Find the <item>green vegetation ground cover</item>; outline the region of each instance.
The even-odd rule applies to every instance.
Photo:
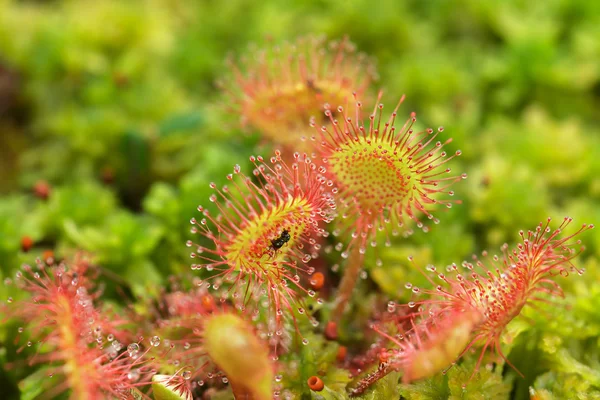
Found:
[[[249,1],[207,2],[161,1],[44,2],[0,0],[0,274],[2,278],[13,276],[18,267],[52,248],[58,257],[69,257],[79,250],[91,252],[98,264],[121,277],[130,289],[132,298],[156,294],[172,275],[192,277],[186,241],[189,237],[189,220],[211,193],[208,182],[223,183],[233,164],[245,164],[249,154],[268,153],[256,134],[249,135],[238,128],[239,116],[226,111],[215,82],[222,74],[227,54],[246,54],[250,43],[262,47],[310,34],[323,34],[332,39],[348,35],[360,51],[376,59],[380,86],[385,90],[384,103],[395,103],[401,94],[407,95],[402,111],[416,111],[422,123],[433,126],[443,125],[454,139],[449,149],[464,152],[454,169],[467,172],[470,178],[455,190],[464,203],[453,208],[431,232],[408,237],[383,254],[387,268],[370,268],[368,287],[403,300],[403,282],[424,280],[403,262],[410,253],[421,258],[422,264],[459,262],[484,249],[496,251],[503,242],[516,243],[518,230],[532,228],[549,216],[559,220],[567,214],[577,223],[598,223],[600,215],[600,3],[592,1],[551,0],[546,2],[458,0],[454,1],[308,2]],[[587,270],[584,276],[561,281],[567,296],[558,306],[547,306],[554,319],[543,319],[531,309],[524,314],[535,321],[520,328],[509,356],[526,377],[487,370],[477,383],[491,395],[470,397],[459,389],[459,367],[444,377],[397,389],[406,398],[529,398],[531,387],[543,398],[600,398],[598,354],[600,285],[599,280],[600,231],[596,229],[582,236],[588,250],[576,262]],[[18,399],[20,381],[36,369],[22,365],[0,371],[1,392]],[[15,327],[7,323],[0,328],[0,365],[12,365],[21,358],[14,350]],[[50,184],[51,192],[46,201],[34,196],[31,188],[42,179]],[[0,286],[0,298],[23,296],[10,286]],[[104,295],[123,305],[114,284],[109,283]],[[21,251],[21,238],[29,235],[36,244],[30,252]],[[33,398],[36,384],[21,385],[22,398]]]

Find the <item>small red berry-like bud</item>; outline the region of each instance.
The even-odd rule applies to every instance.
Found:
[[[323,273],[319,272],[315,272],[309,279],[309,282],[311,286],[314,290],[319,290],[323,287],[325,280]]]
[[[127,75],[123,73],[117,72],[116,71],[113,75],[113,81],[116,87],[120,88],[124,88],[128,85],[130,81]]]
[[[310,376],[312,377],[308,378],[307,383],[310,389],[314,391],[322,391],[324,388],[324,384],[322,380],[322,379],[317,376]]]
[[[28,236],[24,236],[21,240],[21,249],[23,252],[27,252],[33,247],[34,243],[32,238]]]
[[[115,178],[115,172],[113,168],[108,166],[102,169],[101,174],[101,178],[104,183],[108,185],[109,184],[113,183]]]
[[[338,362],[342,362],[346,360],[345,359],[347,354],[347,347],[343,346],[340,346],[338,349],[336,357],[336,359]]]
[[[45,250],[42,254],[41,258],[43,262],[44,262],[48,265],[50,265],[54,264],[55,260],[54,258],[54,254],[53,250]]]
[[[41,199],[46,200],[48,199],[51,193],[51,187],[49,183],[45,181],[41,180],[35,183],[33,187],[33,192],[35,196]]]
[[[336,340],[338,337],[338,328],[337,323],[333,321],[329,321],[326,325],[324,332],[326,339],[331,340]]]
[[[210,295],[206,294],[201,297],[201,303],[205,310],[205,311],[210,312],[214,311],[215,307],[215,303],[214,298]]]
[[[385,363],[391,358],[391,353],[386,349],[381,349],[378,355],[378,357],[380,364]]]

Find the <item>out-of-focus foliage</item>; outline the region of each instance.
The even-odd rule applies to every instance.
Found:
[[[404,283],[427,284],[423,276],[409,266],[406,256],[414,254],[417,265],[456,263],[485,248],[495,252],[503,242],[515,242],[517,230],[531,228],[546,217],[574,216],[576,223],[599,223],[600,211],[600,2],[587,0],[509,1],[456,0],[312,1],[301,2],[257,1],[32,1],[0,0],[0,278],[11,278],[19,266],[52,249],[58,259],[85,249],[114,279],[132,289],[132,297],[157,294],[171,275],[187,274],[190,262],[185,244],[197,204],[207,203],[210,182],[224,183],[234,164],[246,165],[249,154],[269,152],[236,126],[239,117],[224,111],[214,81],[225,73],[223,60],[229,53],[245,53],[249,43],[265,46],[309,34],[324,34],[331,38],[350,37],[359,50],[376,58],[385,103],[395,103],[403,92],[408,96],[398,115],[414,111],[427,126],[443,125],[453,139],[451,150],[462,149],[463,155],[455,170],[468,173],[470,179],[454,188],[462,202],[436,216],[442,221],[426,234],[419,231],[407,238],[395,238],[392,247],[377,249],[384,262],[382,268],[369,261],[365,286],[399,302],[409,299]],[[477,355],[443,375],[411,385],[396,386],[392,374],[377,389],[390,398],[423,399],[528,399],[531,391],[538,399],[600,398],[599,352],[600,316],[600,229],[581,236],[588,250],[574,262],[587,268],[585,276],[563,281],[567,300],[543,308],[552,319],[530,309],[523,325],[511,326],[515,332],[508,357],[525,376],[524,380],[509,368],[483,368],[463,390]],[[288,392],[305,398],[345,398],[346,373],[333,360],[338,344],[311,337],[314,346],[284,361],[300,367],[289,373]],[[0,325],[0,365],[19,365],[0,370],[0,391],[5,399],[35,397],[46,375],[17,363],[14,325]],[[357,316],[352,326],[367,325],[368,307],[375,303],[362,286],[353,306]],[[304,382],[318,370],[326,372],[327,391],[311,394]],[[349,329],[343,334],[355,355],[369,347],[362,334]],[[45,179],[52,189],[46,201],[34,195],[34,183]],[[0,299],[22,296],[14,287],[0,286]],[[35,245],[27,254],[21,249],[23,236],[31,237]],[[118,292],[106,290],[114,302],[124,304]]]

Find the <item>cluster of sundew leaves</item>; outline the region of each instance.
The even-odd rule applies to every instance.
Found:
[[[508,324],[519,315],[526,305],[537,308],[539,302],[550,302],[546,296],[563,297],[563,292],[556,280],[557,276],[564,277],[574,272],[581,275],[584,270],[573,265],[571,261],[578,254],[571,246],[581,245],[581,240],[572,241],[573,237],[595,226],[585,224],[577,231],[568,236],[560,237],[564,229],[573,221],[566,217],[562,224],[556,230],[550,230],[550,220],[527,233],[519,232],[523,242],[510,252],[507,245],[503,246],[502,259],[495,254],[490,261],[484,251],[484,259],[480,260],[474,257],[475,263],[464,262],[465,276],[454,263],[446,269],[451,274],[437,273],[438,282],[428,277],[429,283],[436,286],[435,290],[418,288],[409,283],[405,286],[417,295],[424,293],[430,295],[431,299],[411,301],[407,304],[409,308],[419,307],[416,313],[410,313],[411,328],[392,336],[377,328],[398,347],[383,353],[379,373],[371,375],[370,380],[394,370],[404,370],[403,382],[409,382],[445,369],[475,345],[483,345],[473,374],[477,373],[488,346],[523,378],[525,378],[506,357],[502,351],[501,336],[506,333]],[[436,273],[435,266],[428,266],[427,271]]]
[[[43,261],[38,259],[36,268],[25,264],[13,279],[6,279],[4,283],[8,286],[15,284],[21,292],[29,294],[32,298],[16,301],[10,296],[2,307],[6,317],[24,324],[17,329],[19,342],[25,340],[17,352],[31,348],[35,351],[27,357],[29,366],[42,365],[39,370],[20,383],[24,390],[43,375],[46,379],[38,389],[30,391],[33,397],[45,397],[66,396],[71,399],[142,398],[168,399],[175,398],[193,399],[205,390],[205,385],[215,389],[227,387],[229,380],[225,374],[236,377],[236,386],[231,383],[234,393],[254,394],[256,399],[269,399],[272,393],[272,371],[268,347],[247,321],[228,310],[226,305],[217,306],[214,298],[199,288],[188,291],[175,287],[161,296],[160,303],[150,305],[145,316],[132,311],[123,310],[119,313],[103,303],[101,293],[95,287],[93,281],[101,270],[90,264],[88,258],[82,256],[68,262],[55,263],[50,257]]]
[[[28,356],[28,366],[41,365],[35,376],[45,375],[46,379],[31,395],[52,398],[61,396],[66,392],[70,398],[95,399],[126,396],[149,384],[149,379],[155,372],[152,368],[153,358],[146,357],[149,347],[142,348],[143,338],[136,338],[127,327],[128,320],[108,310],[99,310],[99,293],[93,282],[95,269],[89,265],[89,261],[84,257],[77,258],[68,266],[63,263],[55,263],[51,256],[44,260],[38,259],[35,267],[25,265],[15,274],[14,283],[21,291],[29,294],[31,299],[16,301],[10,296],[2,308],[6,317],[15,319],[27,325],[17,327],[21,343],[18,353],[30,348],[34,351]],[[5,285],[13,285],[13,280],[5,280]],[[20,384],[26,387],[29,381],[25,380]]]
[[[439,285],[436,290],[446,295],[449,303],[440,310],[429,310],[430,316],[412,328],[411,335],[414,340],[404,347],[399,341],[392,340],[400,347],[396,355],[383,359],[378,371],[361,380],[358,387],[349,390],[352,395],[361,394],[382,377],[389,374],[388,368],[403,371],[405,382],[428,377],[449,366],[479,341],[484,341],[483,349],[472,374],[477,372],[486,349],[490,346],[513,368],[501,349],[500,337],[509,322],[519,314],[524,305],[539,298],[533,296],[536,291],[553,295],[562,295],[560,287],[549,279],[556,270],[567,271],[562,265],[570,263],[570,258],[559,252],[571,253],[564,243],[570,239],[553,240],[571,220],[565,218],[565,223],[548,238],[544,236],[551,228],[541,226],[524,240],[524,247],[518,247],[522,254],[505,255],[504,268],[517,268],[503,272],[496,267],[496,277],[487,272],[491,280],[486,279],[482,287],[479,275],[473,275],[473,287],[464,286],[462,276],[457,274],[457,283],[447,292]],[[360,121],[361,102],[356,101],[357,125],[353,124],[351,116],[343,115],[343,128],[338,129],[338,121],[333,119],[327,105],[325,113],[331,120],[333,134],[323,127],[321,131],[323,138],[321,151],[315,150],[322,158],[324,163],[334,173],[328,175],[325,168],[321,172],[330,177],[333,185],[340,185],[332,191],[334,199],[353,204],[359,209],[354,213],[356,232],[352,237],[361,241],[352,264],[361,265],[369,230],[373,237],[379,220],[381,224],[391,222],[388,212],[394,216],[397,224],[402,227],[403,211],[415,220],[412,210],[413,205],[431,219],[432,215],[424,208],[422,199],[437,203],[428,194],[439,192],[446,193],[447,186],[430,190],[419,190],[417,184],[431,184],[434,188],[447,179],[429,180],[439,175],[434,169],[447,162],[445,151],[439,155],[427,148],[434,138],[412,140],[413,131],[407,122],[396,137],[394,122],[396,111],[380,132],[380,120],[375,124],[376,113],[371,114],[368,132]],[[240,224],[224,216],[233,232],[225,235],[229,243],[218,244],[216,253],[223,261],[207,260],[227,265],[226,274],[246,268],[237,259],[238,250],[235,243],[239,237],[245,238],[249,249],[258,242],[259,250],[254,252],[256,260],[253,267],[259,274],[262,264],[268,265],[270,261],[261,259],[265,247],[276,250],[287,244],[290,237],[285,226],[277,225],[280,213],[293,214],[293,210],[282,211],[280,207],[271,205],[265,194],[266,205],[260,204],[260,213],[249,207],[252,220],[246,221],[240,211],[243,207],[233,207],[237,216],[243,218]],[[328,323],[324,333],[328,339],[337,339],[337,322],[356,281],[356,273],[348,266],[341,284],[333,319]],[[401,191],[390,200],[376,196],[380,187],[384,186],[396,187]],[[390,161],[396,160],[402,171],[398,171],[385,161],[388,151],[382,148],[382,143],[390,146]],[[256,280],[258,285],[266,285],[273,290],[282,287],[271,280],[263,280],[259,275]],[[311,378],[308,382],[311,389],[321,391],[324,387],[319,378]],[[251,229],[253,219],[257,220],[263,230]],[[554,285],[554,291],[540,286],[547,283]],[[249,241],[250,233],[256,233],[259,238]],[[344,163],[352,164],[353,172],[349,171]],[[436,142],[435,149],[441,148],[442,142]],[[219,220],[212,220],[220,231]],[[214,240],[214,235],[208,230],[208,237]],[[470,301],[463,299],[464,295],[474,298]],[[447,319],[441,324],[437,319],[441,317]],[[409,302],[408,307],[414,307],[417,303]],[[465,321],[455,326],[462,316]],[[363,216],[367,218],[363,224],[359,221]],[[352,220],[351,216],[344,214],[344,218]],[[275,304],[279,316],[279,302]],[[420,198],[408,191],[414,190]],[[199,248],[198,253],[202,254],[205,249]],[[582,230],[593,227],[584,225]],[[503,284],[497,280],[509,280]],[[245,198],[252,199],[252,193]],[[534,245],[529,243],[534,238]]]
[[[283,233],[273,239],[262,239],[262,243],[259,239],[257,248],[259,249],[252,252],[255,256],[262,258],[266,252],[270,258],[274,255],[270,253],[263,251],[267,244],[269,240],[271,241],[270,250],[275,251],[284,245],[289,241],[290,237],[289,234],[283,242],[282,241]],[[242,270],[243,266],[235,265],[236,262],[238,262],[238,254],[240,251],[240,246],[236,246],[235,243],[233,245],[225,246],[226,252],[224,253],[215,253],[227,262],[229,259],[233,259],[234,265],[234,270]],[[277,223],[277,217],[280,216],[272,212],[272,205],[269,201],[269,198],[262,193],[258,192],[265,198],[267,207],[266,208],[264,204],[260,203],[260,199],[255,195],[254,200],[258,200],[258,206],[260,206],[261,211],[267,210],[269,212],[268,217],[272,217],[272,214],[275,214],[275,219]],[[267,184],[263,188],[270,188],[274,181],[273,179],[269,179],[270,175],[264,175],[264,169],[258,168],[255,171],[255,175],[261,175],[266,178]],[[248,206],[249,214],[248,214],[251,218],[256,216],[256,210],[253,210],[251,206]],[[291,187],[294,189],[301,189],[300,185],[295,181],[293,181]],[[239,209],[235,209],[237,205],[234,205],[235,212],[239,217],[240,215],[243,219],[245,215],[242,212],[241,214]],[[225,237],[230,240],[236,239],[236,234],[231,233]],[[290,205],[286,203],[284,209],[285,213],[291,213],[293,216],[294,210],[289,210],[285,208]],[[280,189],[286,189],[286,185],[282,184],[282,180],[280,176],[276,176],[279,177]],[[265,260],[259,259],[255,267],[260,267]],[[246,220],[241,223],[240,226],[248,225],[252,220]],[[275,159],[270,160],[274,163],[281,160],[278,153]],[[209,233],[207,237],[214,240],[215,236]],[[199,248],[198,253],[202,254],[205,249],[203,248]],[[228,208],[232,207],[232,203],[228,202],[226,207]],[[252,194],[247,196],[245,200],[252,199]],[[283,196],[283,201],[287,200],[290,196]],[[236,225],[230,222],[231,228],[236,228]],[[332,200],[326,197],[322,197],[321,200]],[[239,174],[239,167],[236,167],[235,172]],[[297,222],[293,220],[291,221],[284,221],[287,223],[292,223]],[[246,184],[250,183],[250,179],[245,179]],[[216,200],[216,196],[211,198],[211,202]],[[373,133],[373,126],[370,127],[370,133]],[[204,225],[207,223],[203,220],[200,225]],[[266,234],[272,234],[267,228]],[[221,193],[220,193],[223,198],[227,199],[227,197]],[[224,187],[223,192],[227,193],[228,191]],[[220,250],[220,246],[217,244],[217,250],[221,251]],[[293,169],[297,169],[297,165],[293,165]],[[284,226],[283,232],[288,233]],[[360,103],[358,103],[356,108],[360,108]],[[346,119],[346,122],[351,122],[351,119]],[[434,153],[429,153],[428,156],[431,157]],[[411,129],[406,133],[412,134]],[[215,185],[211,184],[211,186],[214,190]],[[263,162],[259,157],[258,162]],[[212,264],[207,265],[212,269]],[[337,122],[332,121],[335,127],[336,123]],[[422,146],[418,146],[417,149],[421,149]],[[198,211],[204,211],[201,207]],[[213,285],[213,288],[217,289],[216,285]],[[392,122],[392,132],[393,130],[393,120]],[[280,200],[277,196],[275,200]],[[220,218],[216,221],[220,223]],[[208,213],[205,213],[205,216],[208,216]],[[242,249],[247,246],[241,246]],[[400,141],[400,142],[404,141],[404,138]],[[254,163],[255,159],[251,159]],[[276,303],[276,307],[280,304]],[[397,147],[399,142],[397,142],[396,145]],[[252,241],[253,246],[255,241]],[[377,133],[378,129],[374,131]],[[321,184],[325,182],[320,181]],[[365,142],[367,140],[365,136]],[[368,138],[372,140],[372,137]],[[325,170],[319,172],[325,172]],[[320,209],[316,210],[320,212]],[[265,225],[264,221],[262,224]],[[277,194],[281,194],[276,192],[275,192]],[[196,221],[191,221],[194,223]],[[272,283],[269,285],[272,286]],[[357,133],[355,130],[355,134]],[[239,231],[235,233],[239,233]],[[388,126],[389,124],[385,125]],[[433,167],[429,168],[432,169]],[[223,209],[220,210],[223,211]]]
[[[184,227],[199,198],[209,197],[207,182],[223,177],[234,163],[254,152],[252,139],[234,147],[224,144],[206,145],[205,135],[193,135],[202,126],[203,133],[222,132],[222,119],[200,109],[211,100],[210,79],[222,75],[220,60],[225,52],[214,38],[227,36],[232,47],[242,48],[249,38],[260,39],[266,31],[291,38],[298,34],[290,29],[325,31],[334,37],[349,33],[360,49],[378,57],[382,80],[393,92],[406,91],[415,109],[429,120],[443,122],[464,151],[469,188],[459,193],[469,204],[443,216],[444,229],[393,241],[391,249],[380,249],[385,268],[370,262],[365,266],[381,287],[398,282],[396,290],[385,290],[400,300],[409,301],[404,281],[426,285],[424,278],[405,264],[406,254],[422,254],[422,265],[463,258],[475,247],[493,248],[505,241],[513,242],[514,231],[541,221],[547,214],[574,215],[576,221],[597,220],[591,199],[598,197],[597,165],[590,156],[598,145],[588,126],[593,115],[593,88],[599,79],[594,47],[598,24],[595,2],[550,2],[543,7],[506,2],[503,6],[468,1],[405,5],[390,1],[374,9],[370,3],[356,3],[340,9],[328,4],[307,4],[303,12],[315,14],[299,20],[290,9],[269,1],[243,8],[233,2],[226,10],[207,4],[181,7],[178,13],[158,1],[140,11],[136,2],[126,5],[109,2],[97,5],[96,13],[77,3],[55,7],[6,1],[1,4],[3,67],[9,68],[29,95],[17,100],[37,107],[24,127],[2,118],[3,138],[15,149],[31,148],[24,157],[0,157],[3,163],[21,158],[25,171],[16,177],[13,168],[2,168],[2,187],[28,189],[38,178],[49,179],[53,190],[49,201],[62,206],[51,213],[47,203],[24,194],[2,198],[2,274],[13,277],[15,267],[52,248],[61,257],[81,246],[102,255],[104,264],[116,272],[128,271],[124,281],[138,293],[157,292],[167,275],[187,269]],[[585,280],[565,280],[566,302],[578,310],[576,318],[562,306],[552,312],[561,320],[586,329],[557,331],[561,344],[544,347],[544,368],[520,367],[527,379],[514,381],[517,393],[528,393],[528,384],[560,396],[576,386],[577,393],[588,393],[598,386],[592,375],[585,375],[589,386],[580,387],[582,368],[575,368],[558,349],[566,349],[579,366],[592,365],[580,354],[590,350],[585,338],[594,338],[594,280],[590,276],[595,266],[591,260]],[[563,164],[556,175],[555,151],[538,146],[572,129],[571,140],[560,147],[582,162]],[[148,113],[153,107],[151,99],[178,105],[181,97],[194,111]],[[373,291],[360,286],[353,315],[369,315]],[[534,140],[524,139],[518,149],[496,140],[517,137],[528,125]],[[552,330],[544,318],[522,328],[526,334]],[[520,342],[522,359],[532,358],[537,338]],[[151,191],[127,188],[133,179],[147,175]],[[143,214],[131,213],[127,198],[143,199]],[[32,235],[34,244],[30,253],[21,252],[21,237]],[[13,285],[0,288],[3,298],[23,296]],[[104,298],[119,299],[113,283],[102,278],[108,285]],[[218,12],[228,18],[199,21],[202,15]],[[69,215],[83,197],[90,200],[77,215]],[[598,235],[594,235],[587,254],[596,255]],[[56,98],[67,99],[68,107],[55,109]],[[108,194],[116,200],[109,208],[100,200]],[[449,232],[458,245],[448,245],[442,232]],[[131,216],[123,228],[117,210]],[[374,17],[358,26],[355,21],[368,13]],[[577,371],[570,375],[548,371],[561,368]],[[64,221],[72,221],[77,230],[64,230]],[[155,233],[146,239],[144,229],[149,223]],[[116,29],[97,29],[112,20]],[[552,376],[568,377],[551,386]],[[474,44],[481,61],[473,64]],[[72,84],[78,85],[78,98],[72,97]],[[532,187],[537,196],[520,196]],[[114,223],[103,225],[104,217],[111,215]],[[153,174],[134,165],[152,166]],[[568,344],[575,338],[582,351]],[[152,97],[140,89],[149,85]],[[168,182],[158,182],[156,177],[170,177]],[[573,124],[565,124],[563,117],[568,115]],[[77,180],[89,186],[83,192]],[[30,128],[37,136],[22,134]],[[128,102],[123,108],[115,97]],[[89,235],[77,236],[83,227]],[[127,157],[137,151],[142,158]],[[133,109],[139,120],[130,117]],[[197,137],[202,146],[192,144]]]

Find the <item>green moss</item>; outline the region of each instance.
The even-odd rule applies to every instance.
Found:
[[[167,318],[165,293],[197,286],[205,272],[189,270],[190,221],[200,203],[216,215],[208,182],[223,186],[236,163],[251,176],[250,154],[270,155],[272,148],[255,132],[243,132],[239,125],[242,116],[230,111],[214,81],[226,75],[224,60],[228,54],[253,54],[253,49],[321,31],[336,39],[348,34],[359,50],[376,59],[380,78],[373,88],[385,87],[383,99],[387,111],[403,92],[407,95],[396,120],[403,121],[415,110],[419,119],[414,129],[445,126],[444,137],[454,137],[447,151],[462,150],[463,155],[452,163],[452,174],[467,173],[470,178],[453,188],[462,203],[434,213],[441,222],[426,233],[407,223],[413,234],[391,238],[391,247],[381,245],[366,252],[365,273],[349,305],[350,313],[340,321],[338,342],[323,339],[323,329],[334,308],[335,288],[346,264],[334,249],[310,265],[326,273],[325,289],[305,302],[321,323],[317,328],[305,320],[285,325],[287,344],[279,356],[282,374],[280,392],[298,399],[345,398],[350,373],[377,363],[376,353],[363,365],[350,363],[355,356],[366,354],[378,337],[369,327],[391,300],[400,305],[415,297],[405,284],[426,288],[431,284],[414,266],[436,265],[439,271],[486,249],[495,254],[504,242],[516,243],[518,229],[530,229],[547,217],[573,216],[576,224],[599,222],[600,174],[598,127],[598,89],[600,81],[600,4],[594,1],[484,2],[476,0],[382,1],[351,0],[343,4],[319,1],[283,3],[275,0],[212,2],[159,1],[49,2],[0,0],[0,278],[12,281],[23,263],[32,264],[49,249],[57,259],[69,259],[79,251],[89,252],[102,273],[97,278],[104,290],[103,301],[120,315],[130,306],[146,319],[127,315],[131,338],[147,332],[161,318]],[[482,370],[469,379],[479,353],[469,354],[445,374],[408,385],[397,385],[399,375],[392,373],[362,397],[421,399],[527,399],[600,398],[598,351],[600,295],[600,229],[580,235],[586,251],[572,262],[587,273],[558,280],[566,295],[556,304],[539,304],[539,309],[525,307],[523,317],[511,323],[502,339],[502,349],[525,378],[491,355],[485,355]],[[12,322],[0,325],[0,381],[9,398],[37,399],[52,384],[44,367],[24,366],[30,351],[17,352],[19,341]],[[224,399],[233,395],[219,378],[195,389],[199,397],[208,386]],[[9,283],[0,285],[0,301],[25,297],[23,291]],[[31,189],[40,179],[50,182],[51,192],[47,200],[36,197]],[[308,391],[306,379],[320,372],[327,388],[322,392]],[[343,363],[335,359],[340,344],[348,347],[349,355]],[[262,307],[255,324],[264,328],[268,307]],[[33,247],[26,253],[20,243],[25,235],[33,239]],[[310,342],[302,346],[296,329]],[[322,248],[336,247],[331,236]]]

